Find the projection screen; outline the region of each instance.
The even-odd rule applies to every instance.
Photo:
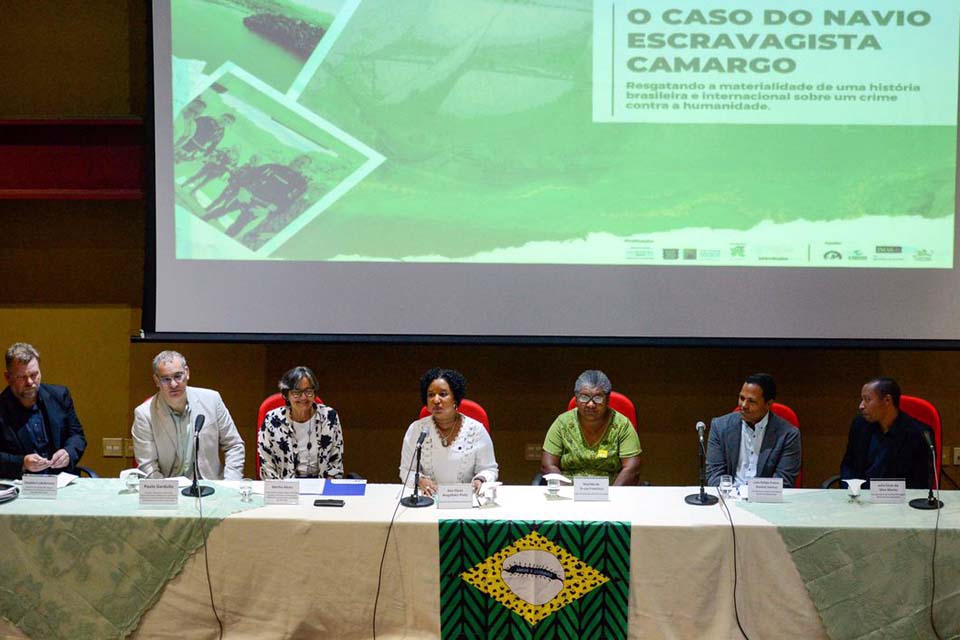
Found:
[[[153,0],[155,171],[155,332],[441,336],[959,340],[960,278],[955,267],[960,6],[953,0],[914,2],[832,0],[781,2],[491,0]]]

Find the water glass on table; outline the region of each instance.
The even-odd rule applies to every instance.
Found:
[[[126,493],[137,493],[139,490],[139,486],[140,476],[135,473],[130,473],[126,475],[124,480],[125,488]]]
[[[734,486],[733,479],[732,475],[721,475],[719,485],[719,490],[723,496],[725,500],[729,499]]]
[[[252,483],[252,479],[248,478],[242,478],[239,489],[241,500],[241,502],[246,503],[252,502],[252,496],[253,490]]]
[[[550,495],[555,496],[559,494],[560,487],[560,483],[559,479],[554,478],[547,481],[547,490]]]

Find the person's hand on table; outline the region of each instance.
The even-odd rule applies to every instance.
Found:
[[[432,497],[436,493],[437,489],[437,483],[431,479],[421,475],[420,480],[420,489],[422,494],[428,497]]]
[[[483,481],[479,478],[474,478],[472,483],[474,494],[479,494]]]
[[[40,455],[35,453],[24,455],[23,466],[23,470],[33,473],[37,473],[45,470],[51,466],[51,461]]]
[[[64,449],[60,449],[54,453],[49,462],[49,466],[55,469],[59,469],[67,467],[71,461],[68,452]]]

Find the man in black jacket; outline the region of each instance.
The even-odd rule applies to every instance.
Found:
[[[929,447],[923,436],[925,430],[932,437],[931,427],[900,411],[899,406],[901,393],[899,385],[893,379],[880,377],[872,380],[863,385],[861,392],[860,414],[853,421],[850,428],[847,448],[841,464],[841,478],[869,480],[873,478],[905,479],[907,489],[927,489],[932,460]],[[868,482],[863,488],[869,488]]]
[[[25,343],[15,343],[6,351],[4,376],[8,386],[0,394],[0,477],[11,479],[20,478],[23,473],[58,473],[62,471],[73,472],[86,446],[86,441],[68,389],[64,386],[41,384],[40,355],[34,347]]]

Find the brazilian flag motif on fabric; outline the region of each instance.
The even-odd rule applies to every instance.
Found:
[[[629,588],[630,522],[441,520],[439,527],[441,638],[610,640],[627,637]]]

